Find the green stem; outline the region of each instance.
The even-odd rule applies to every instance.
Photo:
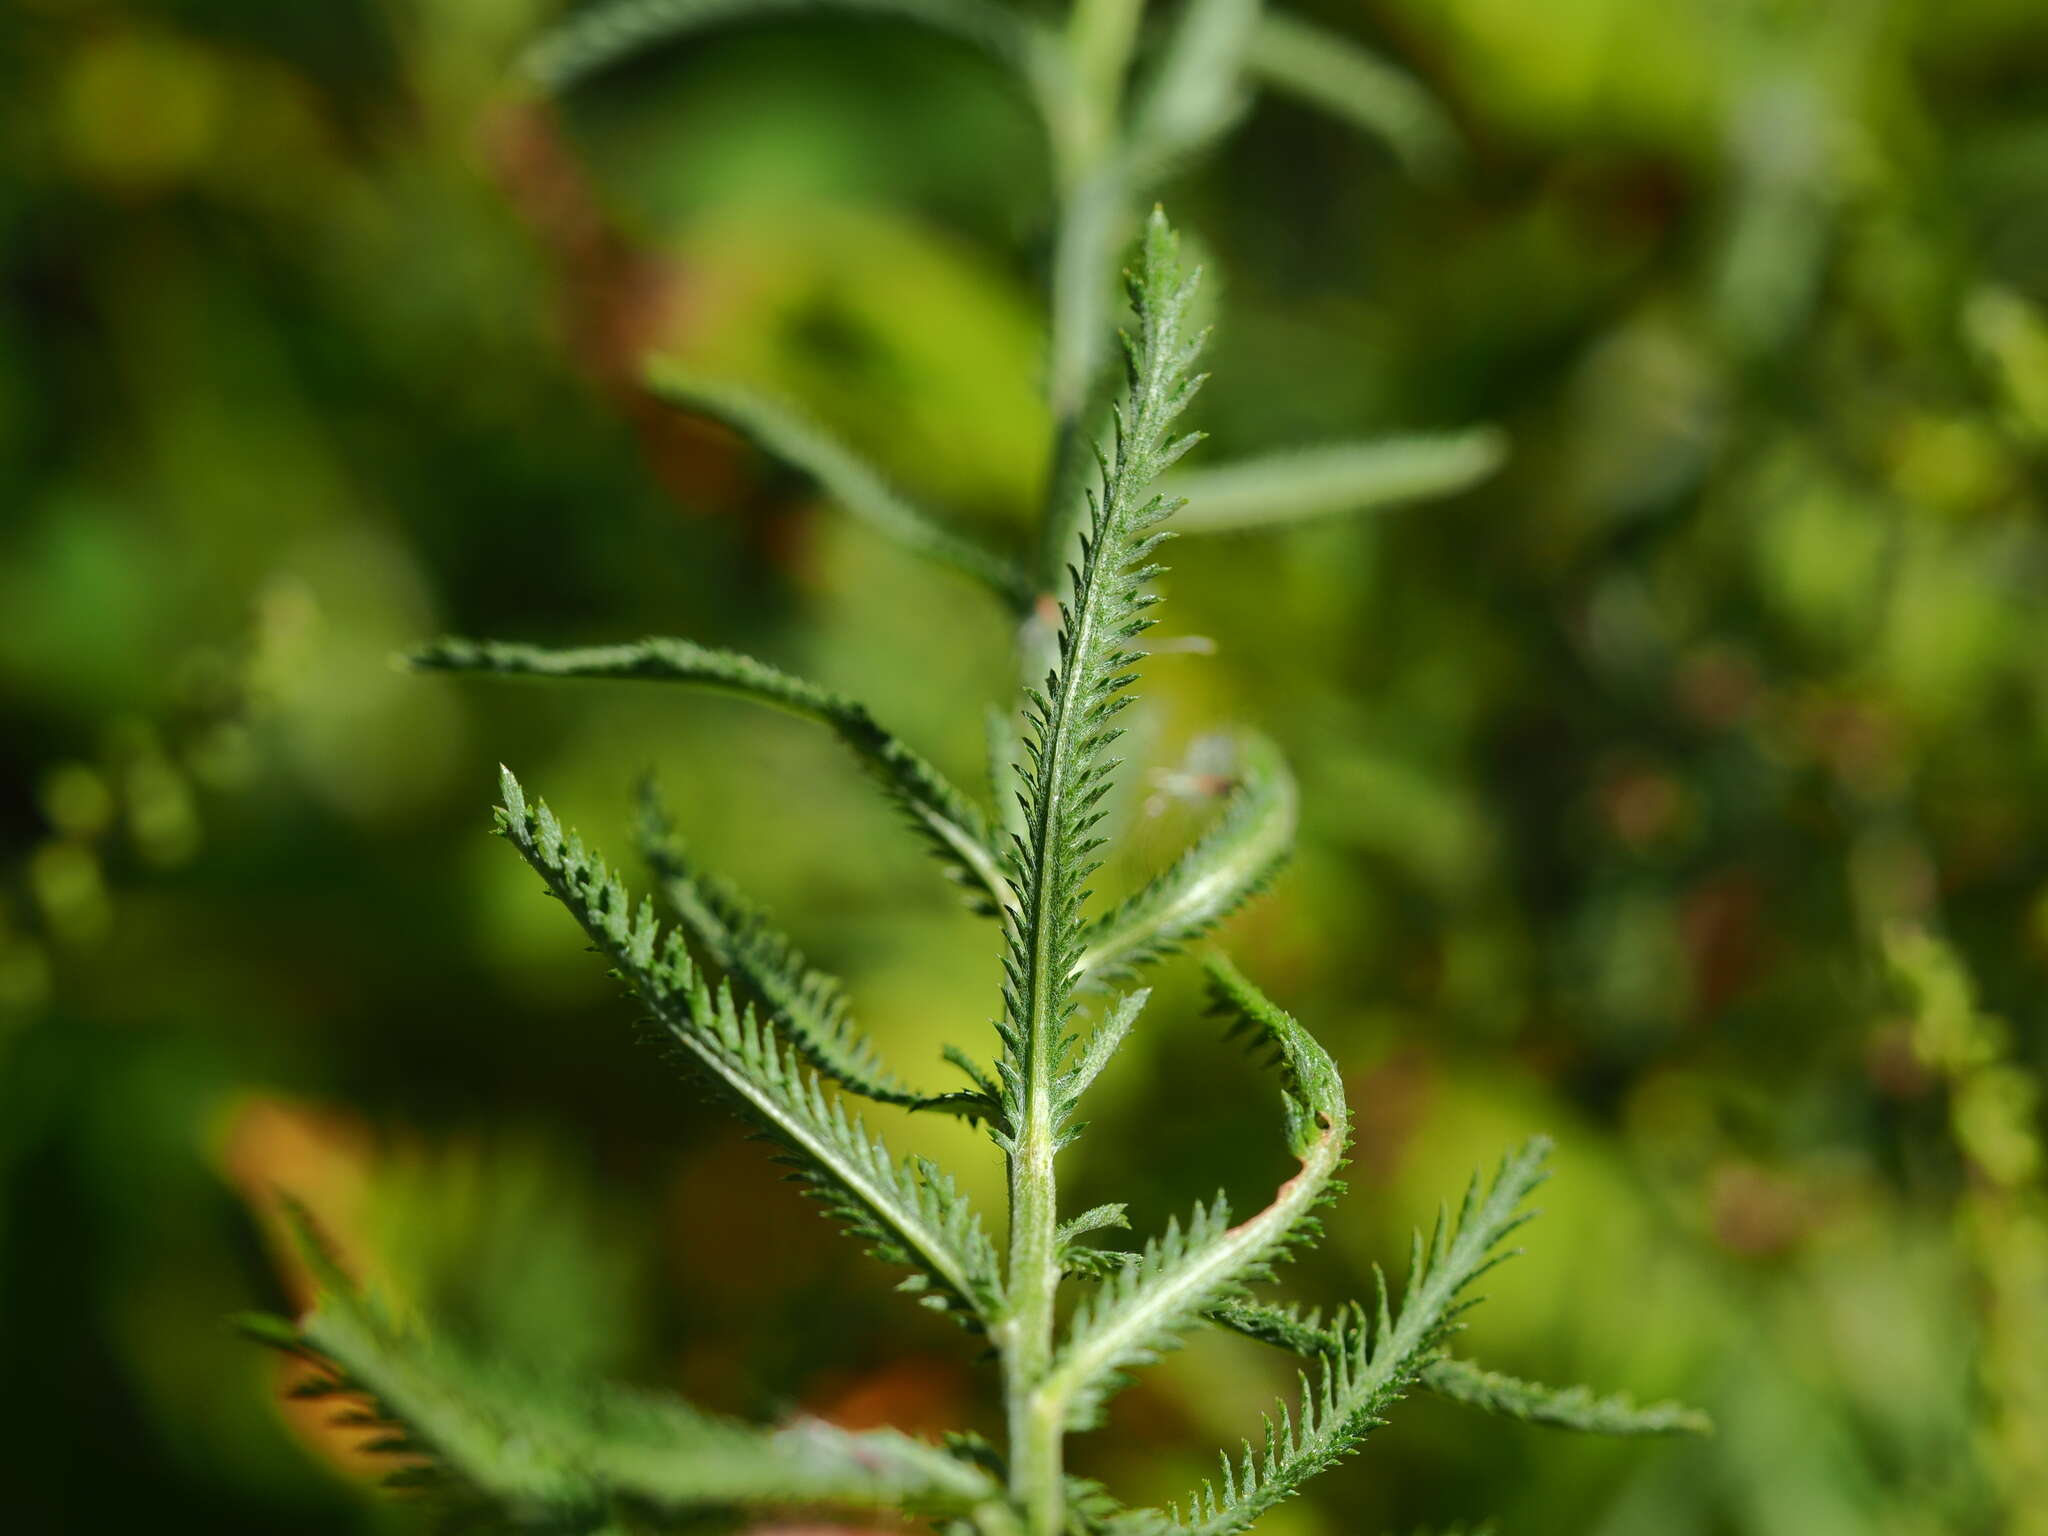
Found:
[[[1050,922],[1042,922],[1032,953],[1021,1117],[1009,1166],[1011,1218],[1008,1314],[998,1336],[1005,1368],[1005,1405],[1010,1438],[1010,1491],[1031,1536],[1058,1536],[1064,1524],[1063,1421],[1045,1412],[1039,1392],[1053,1360],[1056,1293],[1061,1276],[1057,1243],[1057,1197],[1052,1082],[1058,1022],[1054,1014]],[[1038,881],[1041,894],[1049,882]]]
[[[1100,618],[1089,580],[1073,596],[1066,659],[1046,708],[1039,771],[1040,790],[1030,813],[1024,849],[1030,875],[1019,894],[1029,909],[1017,917],[1031,940],[1023,960],[1022,1076],[1019,1113],[1010,1165],[1011,1241],[1004,1347],[1013,1497],[1025,1513],[1030,1536],[1059,1536],[1064,1524],[1063,1413],[1043,1392],[1053,1357],[1055,1307],[1061,1275],[1057,1238],[1055,1076],[1065,1020],[1062,1013],[1073,956],[1061,953],[1061,895],[1052,873],[1076,811],[1067,802],[1069,767],[1079,750],[1081,695],[1086,685],[1085,659],[1095,653]]]
[[[1026,856],[1040,877],[1030,882],[1032,948],[1024,958],[1026,1006],[1020,1112],[1009,1166],[1011,1225],[1006,1317],[995,1333],[1004,1368],[1011,1496],[1030,1536],[1060,1536],[1064,1529],[1064,1414],[1042,1391],[1053,1360],[1059,1262],[1053,1078],[1063,1022],[1058,1002],[1069,982],[1056,949],[1052,882],[1045,878],[1067,810],[1059,802],[1080,669],[1066,666],[1041,769],[1050,789],[1026,834]],[[1069,20],[1065,78],[1053,133],[1060,203],[1052,275],[1048,391],[1055,427],[1040,545],[1039,579],[1042,592],[1055,593],[1079,531],[1087,466],[1087,408],[1101,364],[1109,321],[1108,280],[1127,200],[1121,137],[1123,87],[1145,0],[1077,0]],[[1076,623],[1085,629],[1094,617],[1078,591],[1073,605]],[[1069,659],[1087,654],[1088,635],[1072,635]]]
[[[1026,1104],[1028,1118],[1010,1165],[1012,1217],[1010,1315],[1005,1325],[1006,1415],[1009,1427],[1010,1485],[1013,1500],[1023,1512],[1029,1536],[1057,1536],[1064,1524],[1063,1421],[1040,1401],[1040,1386],[1052,1363],[1055,1307],[1060,1274],[1056,1241],[1057,1203],[1050,1110],[1050,1066],[1039,1069],[1048,1052],[1032,1050]]]

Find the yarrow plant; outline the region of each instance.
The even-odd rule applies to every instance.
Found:
[[[1415,1239],[1405,1278],[1328,1317],[1261,1298],[1280,1261],[1318,1236],[1320,1215],[1338,1193],[1352,1124],[1338,1069],[1310,1033],[1220,953],[1205,960],[1213,1008],[1272,1058],[1284,1135],[1299,1166],[1261,1210],[1238,1217],[1219,1194],[1130,1253],[1097,1246],[1092,1235],[1128,1224],[1121,1204],[1069,1214],[1060,1204],[1060,1154],[1081,1134],[1084,1099],[1145,1014],[1147,989],[1116,989],[1207,932],[1269,879],[1293,839],[1294,789],[1268,748],[1251,753],[1219,819],[1183,858],[1113,910],[1093,911],[1087,885],[1102,856],[1120,715],[1133,701],[1162,543],[1182,502],[1159,485],[1196,439],[1179,422],[1201,383],[1190,310],[1196,286],[1163,215],[1153,212],[1128,279],[1125,391],[1098,459],[1043,681],[1025,692],[1015,761],[1003,770],[1019,811],[1005,829],[856,702],[743,656],[669,639],[567,651],[449,639],[418,652],[417,666],[487,675],[667,681],[737,693],[819,720],[845,743],[979,909],[1000,923],[1003,984],[992,1060],[948,1050],[966,1086],[932,1093],[899,1079],[857,1029],[844,990],[734,890],[697,868],[650,791],[641,840],[657,898],[641,897],[506,770],[497,829],[568,910],[698,1078],[770,1140],[837,1220],[904,1276],[901,1288],[983,1338],[1001,1377],[1004,1445],[961,1434],[935,1445],[892,1431],[853,1433],[816,1421],[750,1427],[646,1391],[562,1380],[463,1348],[363,1293],[312,1245],[324,1293],[306,1318],[251,1325],[313,1366],[301,1392],[345,1396],[352,1421],[393,1426],[379,1446],[407,1454],[405,1476],[427,1476],[521,1528],[616,1531],[789,1509],[919,1519],[958,1536],[1225,1536],[1243,1530],[1361,1443],[1403,1397],[1419,1390],[1534,1422],[1625,1436],[1701,1429],[1691,1410],[1546,1387],[1492,1372],[1448,1352],[1479,1277],[1501,1262],[1544,1170],[1545,1142],[1519,1147]],[[1236,1331],[1301,1357],[1304,1389],[1177,1506],[1131,1509],[1065,1470],[1067,1438],[1099,1427],[1107,1403],[1133,1375],[1206,1326]],[[1007,1164],[1007,1218],[998,1233],[930,1160],[895,1156],[862,1120],[861,1101],[962,1117],[981,1126]]]
[[[1112,833],[1105,806],[1168,534],[1252,527],[1455,491],[1491,471],[1503,449],[1491,430],[1326,445],[1200,471],[1176,467],[1197,439],[1180,422],[1200,384],[1193,276],[1163,215],[1152,212],[1125,283],[1131,315],[1121,393],[1103,385],[1112,318],[1105,272],[1145,189],[1226,131],[1253,89],[1279,89],[1382,135],[1418,174],[1442,169],[1452,142],[1441,117],[1413,84],[1344,39],[1241,0],[1187,0],[1168,27],[1147,33],[1136,0],[1078,0],[1063,27],[991,0],[619,0],[580,11],[529,56],[530,79],[560,91],[645,48],[731,21],[817,9],[871,12],[953,34],[1013,73],[1045,123],[1055,193],[1046,389],[1054,430],[1037,548],[1020,557],[992,548],[917,504],[788,402],[657,359],[647,385],[677,407],[724,421],[886,537],[985,585],[1014,616],[1028,676],[1020,710],[991,712],[993,815],[852,699],[745,656],[672,638],[568,650],[446,639],[412,656],[425,669],[506,677],[638,680],[719,689],[814,719],[840,739],[978,910],[1000,924],[1003,980],[993,1059],[947,1050],[965,1086],[932,1092],[891,1071],[857,1027],[845,991],[731,886],[698,868],[651,788],[644,795],[640,849],[656,894],[642,898],[506,770],[497,829],[563,904],[696,1076],[770,1141],[835,1218],[904,1276],[900,1287],[981,1337],[1000,1375],[1004,1444],[961,1433],[935,1445],[890,1431],[851,1433],[811,1419],[771,1428],[735,1423],[660,1394],[571,1380],[464,1346],[358,1289],[307,1230],[322,1296],[303,1320],[252,1319],[253,1332],[311,1364],[301,1394],[342,1396],[346,1422],[390,1426],[373,1447],[403,1454],[402,1480],[426,1480],[521,1529],[623,1531],[794,1510],[925,1521],[956,1536],[1218,1536],[1243,1530],[1358,1445],[1402,1397],[1419,1390],[1527,1421],[1624,1436],[1701,1430],[1692,1410],[1541,1386],[1486,1370],[1447,1352],[1479,1277],[1506,1257],[1545,1159],[1541,1140],[1513,1151],[1414,1244],[1405,1279],[1327,1317],[1259,1296],[1337,1194],[1352,1125],[1337,1067],[1313,1037],[1220,953],[1205,958],[1213,1008],[1272,1059],[1286,1142],[1300,1166],[1262,1209],[1238,1220],[1220,1195],[1130,1252],[1091,1240],[1129,1223],[1123,1204],[1068,1214],[1059,1200],[1060,1154],[1083,1132],[1083,1101],[1145,1012],[1144,970],[1201,938],[1271,880],[1294,842],[1297,792],[1275,749],[1256,738],[1240,743],[1221,811],[1184,856],[1115,908],[1095,910],[1087,887]],[[1126,1380],[1198,1329],[1234,1330],[1301,1358],[1304,1389],[1177,1506],[1132,1509],[1064,1468],[1067,1438],[1094,1429]],[[862,1118],[862,1103],[959,1117],[983,1128],[1008,1168],[1006,1220],[993,1229],[941,1167],[891,1153]]]

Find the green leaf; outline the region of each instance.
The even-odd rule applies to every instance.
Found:
[[[1090,1232],[1108,1229],[1128,1229],[1127,1204],[1118,1201],[1097,1206],[1078,1216],[1060,1223],[1057,1234],[1060,1241],[1065,1243]]]
[[[1289,1151],[1306,1162],[1337,1132],[1340,1144],[1349,1128],[1341,1077],[1328,1055],[1292,1017],[1269,1000],[1225,955],[1211,955],[1205,964],[1213,1012],[1231,1020],[1231,1034],[1249,1037],[1254,1046],[1271,1049],[1283,1074],[1283,1106],[1287,1113]]]
[[[994,1101],[979,1092],[928,1094],[912,1089],[881,1063],[876,1049],[856,1025],[840,980],[814,968],[790,939],[726,883],[697,870],[678,836],[650,779],[641,789],[640,848],[667,902],[711,959],[720,967],[742,978],[764,1004],[778,1029],[813,1068],[844,1087],[866,1098],[915,1110],[935,1109],[979,1120],[995,1113]]]
[[[872,466],[793,407],[733,383],[701,376],[671,361],[656,358],[646,369],[647,384],[658,397],[680,408],[716,419],[814,482],[842,508],[904,549],[964,572],[990,587],[1016,610],[1028,608],[1037,592],[1022,566],[954,528],[894,490]]]
[[[1157,528],[1177,504],[1150,492],[1150,485],[1196,441],[1169,432],[1202,381],[1188,374],[1203,339],[1185,334],[1186,313],[1195,285],[1178,267],[1176,238],[1155,212],[1131,294],[1141,334],[1127,344],[1132,380],[1130,402],[1117,413],[1113,452],[1102,460],[1103,492],[1091,500],[1091,526],[1058,637],[1058,661],[1044,685],[1027,696],[1025,751],[1017,770],[1026,806],[1024,833],[1014,839],[1008,867],[1015,900],[1008,926],[1004,1023],[1006,1112],[1014,1126],[1027,1123],[1027,1099],[1045,1120],[1036,1132],[1050,1141],[1054,1079],[1066,1050],[1083,930],[1079,912],[1099,839],[1092,836],[1115,764],[1104,753],[1122,733],[1113,720],[1132,700],[1127,691],[1143,653],[1130,644],[1152,624],[1145,611],[1157,600],[1143,588],[1161,569],[1149,562],[1164,536]]]
[[[1439,1355],[1421,1368],[1418,1385],[1453,1401],[1536,1424],[1620,1437],[1712,1433],[1711,1420],[1701,1411],[1672,1401],[1640,1407],[1625,1393],[1596,1396],[1588,1386],[1556,1388],[1495,1372],[1447,1355]],[[1311,1359],[1334,1357],[1342,1353],[1347,1333],[1345,1326],[1325,1327],[1318,1313],[1303,1313],[1293,1308],[1239,1301],[1214,1310],[1211,1319],[1242,1334]],[[1353,1329],[1364,1319],[1354,1307],[1345,1320]]]
[[[1061,1268],[1064,1274],[1082,1279],[1102,1280],[1119,1273],[1139,1260],[1139,1254],[1125,1250],[1106,1249],[1078,1243],[1063,1243],[1059,1249]]]
[[[1397,1313],[1391,1310],[1383,1282],[1373,1318],[1355,1307],[1338,1315],[1316,1379],[1306,1382],[1298,1412],[1282,1405],[1277,1418],[1268,1417],[1260,1447],[1246,1443],[1239,1458],[1222,1457],[1222,1487],[1207,1483],[1189,1499],[1187,1511],[1134,1511],[1111,1522],[1117,1536],[1233,1536],[1297,1491],[1304,1482],[1356,1448],[1391,1405],[1412,1388],[1475,1299],[1464,1295],[1475,1279],[1510,1255],[1499,1251],[1503,1240],[1526,1219],[1523,1203],[1541,1179],[1548,1140],[1539,1137],[1507,1160],[1483,1196],[1475,1178],[1454,1223],[1445,1211],[1429,1241],[1416,1234],[1408,1288]]]
[[[1701,1411],[1673,1401],[1638,1407],[1625,1392],[1598,1397],[1588,1386],[1556,1388],[1490,1371],[1468,1362],[1443,1355],[1424,1367],[1419,1381],[1427,1390],[1463,1404],[1536,1424],[1612,1436],[1703,1435],[1712,1433],[1712,1420]]]
[[[1101,1404],[1134,1367],[1151,1362],[1220,1303],[1241,1296],[1248,1284],[1272,1277],[1271,1263],[1315,1231],[1315,1212],[1334,1194],[1350,1131],[1339,1074],[1328,1056],[1298,1023],[1259,993],[1229,962],[1218,957],[1208,967],[1217,1003],[1281,1058],[1290,1149],[1302,1165],[1265,1210],[1232,1227],[1224,1199],[1198,1207],[1185,1227],[1175,1222],[1130,1265],[1110,1275],[1100,1291],[1083,1302],[1043,1388],[1043,1396],[1077,1429],[1098,1423]]]
[[[1461,431],[1332,444],[1284,452],[1176,475],[1168,488],[1189,502],[1180,524],[1185,531],[1206,533],[1247,530],[1449,496],[1464,491],[1494,473],[1506,458],[1506,438],[1498,429],[1483,427]]]
[[[1054,1118],[1064,1125],[1084,1094],[1108,1064],[1125,1039],[1151,995],[1149,989],[1140,989],[1118,999],[1106,1018],[1089,1035],[1074,1066],[1060,1074],[1054,1085]]]
[[[714,1416],[664,1394],[567,1379],[507,1361],[501,1352],[466,1349],[416,1323],[401,1325],[381,1306],[345,1284],[328,1286],[302,1325],[269,1319],[264,1341],[317,1362],[333,1391],[367,1399],[375,1408],[346,1412],[344,1422],[381,1431],[364,1449],[431,1460],[432,1466],[399,1468],[405,1482],[452,1481],[472,1497],[496,1506],[514,1523],[582,1528],[622,1500],[670,1513],[811,1505],[874,1511],[905,1509],[937,1516],[964,1514],[997,1494],[985,1471],[893,1430],[853,1434],[812,1419],[769,1431]]]
[[[1065,1480],[1067,1528],[1077,1536],[1103,1536],[1112,1520],[1124,1511],[1124,1506],[1099,1483],[1092,1480],[1069,1476]]]
[[[1089,928],[1080,964],[1083,974],[1097,981],[1133,974],[1148,962],[1174,952],[1218,924],[1270,881],[1291,854],[1298,817],[1297,788],[1277,750],[1263,738],[1248,738],[1241,746],[1238,778],[1218,819],[1177,862]]]
[[[1210,1318],[1223,1326],[1251,1338],[1311,1359],[1340,1354],[1347,1334],[1346,1326],[1324,1326],[1320,1309],[1303,1310],[1297,1306],[1234,1300],[1211,1310]],[[1344,1324],[1355,1328],[1363,1319],[1353,1303]]]
[[[826,725],[855,756],[937,856],[949,875],[973,892],[980,909],[999,912],[1011,897],[981,811],[922,757],[880,726],[859,702],[735,652],[710,649],[681,639],[651,638],[627,644],[561,649],[450,637],[437,640],[411,653],[407,660],[420,669],[520,678],[577,678],[682,683],[775,706]]]
[[[1251,41],[1247,64],[1252,75],[1266,86],[1315,107],[1388,144],[1410,174],[1427,181],[1441,180],[1459,166],[1463,156],[1461,138],[1447,113],[1418,81],[1343,35],[1296,17],[1269,12],[1262,17]]]
[[[770,1022],[736,1006],[728,986],[711,990],[677,932],[663,933],[648,902],[633,907],[620,880],[542,805],[530,809],[515,777],[505,770],[499,830],[525,857],[709,1082],[787,1153],[798,1174],[853,1233],[871,1241],[875,1255],[915,1271],[907,1289],[932,1288],[925,1300],[978,1330],[998,1313],[1002,1301],[993,1247],[953,1181],[923,1158],[898,1161],[822,1087],[817,1076]]]
[[[1034,48],[1031,32],[1015,12],[990,0],[614,0],[584,7],[544,35],[529,49],[523,61],[524,72],[544,89],[559,93],[614,65],[690,35],[731,24],[799,18],[819,14],[852,13],[897,19],[946,33],[984,51],[1005,67],[1024,73],[1032,71]]]
[[[1260,17],[1261,0],[1188,0],[1177,16],[1151,79],[1140,100],[1132,137],[1134,154],[1152,175],[1216,137],[1241,113],[1250,98],[1243,81],[1246,56]]]

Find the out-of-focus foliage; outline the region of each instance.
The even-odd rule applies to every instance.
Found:
[[[979,1412],[938,1320],[911,1314],[616,1028],[612,993],[476,815],[502,752],[623,847],[625,787],[653,762],[707,866],[748,868],[780,924],[853,986],[892,1055],[923,1055],[985,1013],[990,973],[970,916],[809,728],[736,705],[616,692],[462,692],[390,669],[388,654],[444,629],[581,641],[681,630],[850,688],[965,781],[983,745],[956,701],[1005,691],[1009,626],[971,586],[936,582],[715,431],[648,410],[629,384],[648,345],[788,397],[916,498],[967,510],[996,544],[1020,536],[1043,450],[1037,294],[1047,173],[1026,109],[968,48],[821,19],[698,39],[618,72],[552,116],[506,106],[500,84],[541,7],[23,0],[0,18],[0,881],[0,1327],[12,1523],[23,1530],[347,1531],[378,1523],[318,1420],[279,1415],[274,1366],[236,1347],[219,1318],[288,1301],[236,1191],[288,1185],[410,1285],[722,1410],[928,1430]],[[1487,1426],[1421,1403],[1271,1531],[1444,1530],[1494,1511],[1509,1532],[1950,1532],[2040,1528],[2044,1313],[2037,1162],[2048,954],[2048,738],[2039,637],[2048,397],[2048,16],[2030,0],[1845,5],[1379,0],[1302,10],[1428,85],[1465,143],[1454,175],[1419,181],[1379,146],[1277,91],[1174,194],[1229,312],[1200,411],[1218,463],[1325,440],[1503,424],[1512,460],[1460,501],[1175,547],[1173,627],[1132,746],[1154,777],[1120,804],[1145,855],[1106,888],[1134,888],[1210,810],[1204,721],[1250,716],[1274,733],[1301,781],[1302,854],[1231,942],[1324,1035],[1360,1109],[1353,1182],[1386,1225],[1341,1224],[1297,1278],[1335,1302],[1480,1155],[1543,1127],[1564,1147],[1529,1254],[1474,1329],[1490,1360],[1543,1380],[1621,1380],[1705,1404],[1721,1433],[1644,1451]],[[1138,1036],[1075,1167],[1076,1196],[1149,1178],[1134,1221],[1213,1188],[1267,1132],[1213,1057]],[[1110,1471],[1133,1497],[1175,1497],[1210,1473],[1177,1447],[1236,1441],[1292,1378],[1278,1354],[1215,1338],[1117,1401]],[[964,1164],[971,1131],[918,1116],[913,1143]]]

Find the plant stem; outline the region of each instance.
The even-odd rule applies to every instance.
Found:
[[[1009,1169],[1012,1228],[1010,1263],[1010,1316],[1005,1325],[1006,1414],[1009,1428],[1010,1484],[1013,1500],[1023,1511],[1030,1536],[1057,1536],[1063,1525],[1063,1425],[1057,1415],[1047,1415],[1038,1390],[1052,1363],[1055,1302],[1060,1275],[1056,1242],[1057,1204],[1050,1108],[1051,1094],[1049,1052],[1036,1040],[1027,1063],[1026,1116]]]
[[[1042,1390],[1053,1360],[1055,1311],[1060,1280],[1053,1082],[1064,1023],[1061,1006],[1069,983],[1055,937],[1058,926],[1049,871],[1068,811],[1060,802],[1062,766],[1076,746],[1069,737],[1078,669],[1063,668],[1062,697],[1053,701],[1042,769],[1051,791],[1026,833],[1026,855],[1038,873],[1028,893],[1033,941],[1025,966],[1026,1009],[1021,1110],[1009,1167],[1010,1235],[1007,1317],[995,1332],[1004,1367],[1011,1497],[1030,1536],[1060,1536],[1064,1528],[1064,1412]],[[1087,409],[1106,342],[1108,271],[1127,213],[1121,130],[1123,87],[1145,0],[1077,0],[1069,20],[1064,95],[1054,135],[1060,203],[1052,271],[1048,391],[1055,428],[1040,542],[1039,579],[1043,592],[1055,593],[1077,536],[1085,500]],[[1074,622],[1088,625],[1088,605],[1075,593]],[[1069,659],[1085,654],[1086,636],[1070,636]],[[1028,624],[1019,643],[1030,645]]]
[[[1011,1237],[1004,1347],[1012,1497],[1024,1512],[1030,1536],[1059,1536],[1064,1524],[1063,1414],[1042,1392],[1053,1358],[1055,1307],[1061,1275],[1057,1237],[1055,1085],[1073,959],[1063,945],[1062,892],[1053,873],[1077,811],[1066,802],[1070,765],[1079,749],[1077,711],[1098,618],[1088,590],[1075,591],[1064,665],[1045,708],[1038,783],[1024,841],[1028,873],[1019,894],[1027,908],[1016,917],[1030,941],[1021,965],[1023,1062],[1010,1172]]]

